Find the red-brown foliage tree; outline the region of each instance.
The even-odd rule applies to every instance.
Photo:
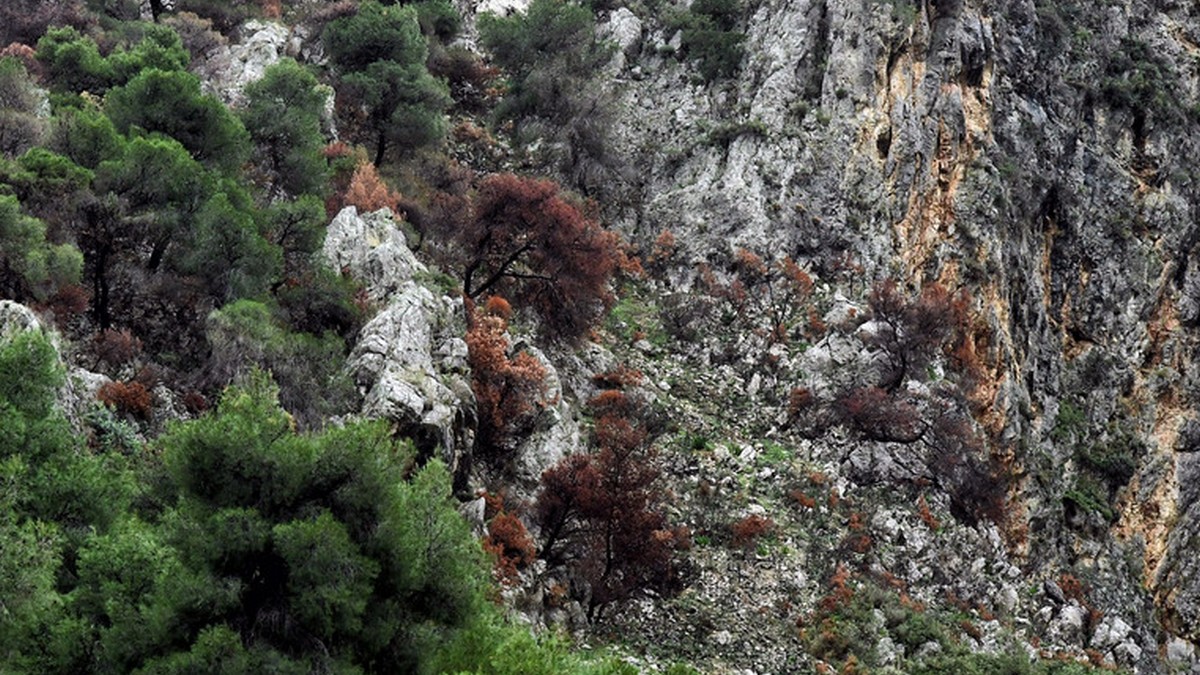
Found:
[[[109,328],[96,333],[93,337],[93,351],[99,363],[102,363],[110,368],[118,368],[139,356],[142,350],[142,342],[127,329],[120,330]]]
[[[593,399],[592,408],[597,417],[593,434],[597,453],[568,456],[543,474],[534,515],[542,534],[541,556],[553,565],[567,564],[580,573],[590,587],[589,618],[606,605],[648,589],[670,591],[679,578],[673,560],[674,551],[684,545],[682,530],[671,530],[660,506],[659,478],[649,431],[653,426],[643,404],[624,393],[610,390]]]
[[[931,480],[950,496],[952,514],[970,524],[982,519],[1003,521],[1007,484],[999,464],[990,458],[973,424],[962,391],[971,391],[980,369],[962,355],[973,357],[967,307],[969,299],[964,293],[952,294],[938,284],[930,284],[914,297],[905,294],[893,280],[875,285],[868,298],[875,330],[862,334],[866,344],[877,349],[879,369],[868,383],[851,388],[829,400],[820,400],[808,389],[796,388],[789,398],[789,417],[809,437],[819,436],[835,425],[841,425],[860,439],[886,443],[918,444],[923,447],[922,458]],[[962,380],[957,390],[949,379],[916,390],[907,384],[927,380],[927,368],[939,354],[946,356]]]
[[[920,417],[917,406],[879,387],[859,387],[838,398],[833,404],[835,415],[840,422],[865,439],[888,442],[912,443],[922,439],[927,426]]]
[[[515,438],[530,428],[540,410],[545,406],[546,384],[546,369],[533,355],[523,351],[511,356],[505,317],[482,310],[475,310],[465,340],[468,347],[468,362],[472,370],[472,387],[476,397],[479,418],[475,448],[487,459],[496,459],[512,448]],[[489,309],[499,307],[499,302],[488,302]]]
[[[473,198],[469,217],[452,232],[461,259],[464,292],[470,297],[499,292],[536,313],[550,336],[571,339],[582,337],[614,300],[608,284],[622,262],[623,252],[618,235],[606,230],[560,190],[557,183],[505,174],[490,175],[480,183]]]
[[[909,377],[919,374],[955,334],[955,314],[951,294],[942,286],[936,283],[926,286],[915,299],[909,299],[892,279],[875,285],[868,298],[872,318],[879,323],[877,330],[867,338],[868,344],[878,347],[886,358],[879,386],[893,393],[901,388]]]
[[[747,249],[737,248],[734,253],[728,281],[723,283],[712,268],[703,265],[700,270],[701,282],[709,294],[730,303],[739,321],[749,329],[766,338],[768,342],[786,342],[793,331],[809,332],[808,304],[814,285],[811,276],[788,256],[772,262]]]

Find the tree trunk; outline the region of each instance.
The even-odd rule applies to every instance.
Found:
[[[381,127],[377,136],[377,150],[375,156],[374,163],[377,168],[380,167],[383,161],[387,145],[386,130]]]

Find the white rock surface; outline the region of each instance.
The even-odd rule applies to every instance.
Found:
[[[363,328],[348,361],[348,367],[364,396],[362,413],[368,417],[386,419],[398,424],[399,433],[411,436],[423,454],[438,452],[459,480],[464,479],[474,438],[475,406],[466,360],[465,327],[461,299],[441,296],[419,282],[428,269],[413,256],[389,211],[360,216],[354,207],[346,207],[328,227],[323,253],[328,264],[362,281],[371,300],[387,304]]]
[[[243,25],[239,31],[240,39],[233,43],[221,46],[212,52],[199,69],[202,80],[209,91],[215,94],[227,104],[236,106],[244,100],[242,93],[246,85],[261,78],[266,69],[285,55],[291,37],[289,29],[280,23],[253,20]]]
[[[384,210],[360,215],[355,206],[347,206],[334,219],[328,228],[323,249],[323,256],[335,270],[345,270],[363,283],[372,300],[383,301],[413,281],[414,275],[426,273],[427,269],[410,250],[403,234],[397,226],[390,211]]]

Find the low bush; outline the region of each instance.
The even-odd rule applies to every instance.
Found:
[[[142,419],[149,419],[153,402],[150,393],[141,382],[131,381],[133,382],[109,382],[100,387],[97,393],[97,399],[104,404],[122,414]]]

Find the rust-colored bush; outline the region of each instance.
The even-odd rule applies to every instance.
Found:
[[[847,527],[852,531],[860,531],[866,527],[865,518],[861,512],[852,512],[849,517],[847,523]]]
[[[789,392],[788,403],[788,410],[789,418],[793,420],[797,420],[814,409],[819,403],[816,397],[810,389],[806,387],[796,387]]]
[[[877,329],[867,340],[868,344],[879,348],[885,358],[878,386],[890,392],[898,391],[910,377],[921,375],[931,360],[943,347],[948,345],[955,332],[955,319],[951,294],[942,286],[936,283],[926,286],[915,299],[909,298],[894,280],[887,280],[876,285],[868,296],[871,316],[879,324]]]
[[[365,213],[374,212],[384,208],[390,209],[399,219],[404,216],[399,209],[400,195],[389,188],[379,174],[374,164],[364,161],[358,164],[350,180],[343,197],[343,204],[356,206],[360,212]]]
[[[495,316],[507,321],[511,318],[512,312],[511,304],[503,297],[497,295],[487,296],[484,307],[484,312],[488,315]]]
[[[185,407],[191,414],[196,415],[201,414],[208,410],[209,406],[208,400],[199,392],[193,390],[185,393],[181,399]]]
[[[865,554],[871,547],[874,542],[871,536],[864,534],[854,534],[845,538],[843,545],[849,550],[857,554]]]
[[[920,418],[917,408],[911,403],[879,387],[868,386],[853,389],[833,402],[833,412],[837,420],[852,431],[869,440],[889,442],[912,443],[921,440],[927,428]]]
[[[502,511],[488,522],[488,534],[483,543],[483,548],[494,557],[497,577],[502,581],[509,583],[515,582],[520,572],[535,560],[535,549],[533,540],[523,522],[515,515]]]
[[[144,419],[148,418],[151,410],[152,400],[150,393],[144,385],[139,382],[111,382],[104,385],[97,391],[97,397],[99,401],[120,413]]]
[[[621,391],[612,389],[602,391],[588,402],[589,407],[597,417],[597,439],[603,443],[603,434],[607,433],[613,421],[621,421],[625,418],[635,414],[639,411],[640,402]]]
[[[816,500],[812,497],[798,489],[794,489],[789,494],[790,500],[802,509],[809,510],[816,508]]]
[[[933,515],[926,499],[923,494],[918,497],[917,505],[919,518],[932,530],[936,531],[940,529],[941,525],[940,521]]]
[[[353,151],[350,145],[341,140],[328,143],[322,150],[322,155],[328,160],[340,159],[350,156]]]
[[[1078,601],[1082,604],[1086,602],[1087,590],[1085,584],[1077,577],[1069,573],[1064,573],[1059,576],[1058,584],[1065,597]]]
[[[477,435],[477,446],[485,458],[497,459],[512,448],[517,436],[530,428],[538,413],[546,404],[546,369],[537,359],[527,352],[509,355],[510,345],[506,334],[507,324],[503,318],[476,310],[465,340],[468,347],[468,361],[472,370],[472,387],[477,400],[479,420]]]
[[[849,583],[851,579],[851,573],[843,563],[839,562],[829,581],[830,591],[818,603],[818,607],[825,612],[832,612],[849,603],[854,593]]]
[[[732,538],[733,547],[750,550],[757,545],[759,539],[773,531],[775,526],[773,519],[753,513],[729,525]]]
[[[925,603],[915,600],[905,592],[901,592],[899,596],[900,605],[905,608],[913,611],[919,613],[925,612],[927,608]]]
[[[678,243],[676,238],[670,229],[664,229],[656,238],[652,246],[650,255],[648,261],[653,264],[661,264],[666,262],[673,258],[677,251],[678,247]]]
[[[82,314],[88,309],[89,299],[88,292],[81,286],[74,283],[59,287],[44,303],[39,304],[39,308],[53,313],[55,325],[66,326],[73,318]]]

